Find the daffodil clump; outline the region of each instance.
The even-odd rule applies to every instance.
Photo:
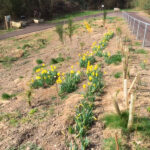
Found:
[[[55,83],[57,78],[57,74],[56,67],[54,66],[50,66],[50,69],[38,68],[36,71],[37,75],[35,79],[32,79],[32,83],[31,86],[36,89],[42,87],[44,88],[54,84]]]
[[[86,29],[90,34],[93,30],[92,27],[90,25],[87,21],[84,21],[84,24]]]
[[[79,60],[80,66],[80,67],[85,68],[87,67],[89,61],[90,64],[94,64],[96,61],[95,57],[94,57],[93,53],[86,52],[88,53],[85,53],[81,55],[79,55],[80,57],[80,62]]]
[[[60,96],[61,94],[70,93],[76,90],[78,86],[77,86],[80,81],[80,73],[81,75],[80,71],[75,72],[73,69],[68,73],[60,75],[62,74],[58,74],[57,84],[59,84],[59,92]]]
[[[100,69],[100,66],[98,65],[92,66],[94,65],[89,65],[88,64],[86,73],[88,78],[87,88],[87,90],[88,88],[87,93],[91,95],[94,94],[101,94],[103,90],[104,85],[103,78],[103,74]],[[83,87],[84,89],[84,84]]]
[[[86,136],[87,136],[87,132],[94,122],[94,120],[97,120],[95,116],[94,115],[93,111],[94,107],[94,104],[85,100],[82,100],[80,104],[76,106],[76,114],[74,118],[75,122],[75,125],[73,127],[69,127],[69,132],[72,134],[76,134],[76,138],[79,138],[81,143],[81,147],[80,148],[78,147],[79,149],[83,149],[83,150],[87,148],[89,144],[89,141]]]
[[[95,55],[101,57],[103,56],[103,51],[106,47],[107,46],[110,39],[113,38],[114,34],[113,32],[109,32],[105,33],[103,38],[102,41],[101,40],[97,46],[95,41],[92,46],[93,51],[97,54]]]

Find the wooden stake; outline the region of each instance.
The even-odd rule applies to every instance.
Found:
[[[126,103],[128,109],[128,94],[127,83],[127,79],[124,79],[124,99]]]
[[[115,138],[116,146],[116,150],[119,150],[119,146],[118,142],[117,133],[115,133]]]
[[[113,101],[116,112],[120,117],[121,115],[121,114],[117,100],[117,96],[119,92],[118,90],[116,94],[116,95],[113,99]]]
[[[5,25],[7,31],[8,29],[8,25],[7,16],[3,17],[6,19],[4,19],[5,21]]]
[[[132,89],[138,78],[139,74],[140,73],[137,73],[133,81],[132,82],[132,83],[128,91],[128,97]]]
[[[129,112],[129,116],[128,125],[128,129],[131,129],[133,125],[134,115],[134,105],[135,97],[135,93],[133,94],[132,92],[131,97],[130,105]]]

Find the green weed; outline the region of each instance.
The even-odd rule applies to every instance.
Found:
[[[60,54],[59,57],[55,58],[52,58],[50,62],[50,64],[56,64],[64,61],[65,60]]]
[[[121,63],[119,62],[122,62],[122,56],[118,51],[118,53],[111,56],[108,55],[108,53],[105,53],[104,56],[105,62],[108,64],[113,64],[117,65]]]
[[[38,60],[37,58],[36,63],[39,65],[43,63],[43,60],[39,59]]]
[[[137,49],[139,50],[135,50],[134,53],[139,54],[148,54],[148,52],[146,50],[142,49]]]
[[[116,144],[115,139],[111,137],[111,138],[104,139],[104,144],[103,149],[106,150],[115,150],[116,148]],[[121,140],[122,139],[118,139],[119,150],[126,150],[125,147],[123,147]]]
[[[29,112],[29,115],[34,115],[37,111],[38,113],[38,109],[37,108],[33,108],[35,109],[31,109]]]
[[[118,72],[114,74],[115,79],[116,78],[120,78],[122,74],[122,72]]]
[[[141,43],[139,42],[135,42],[135,46],[141,46]]]
[[[10,100],[12,98],[16,96],[16,94],[13,94],[3,93],[1,97],[2,97],[2,99],[6,100]]]

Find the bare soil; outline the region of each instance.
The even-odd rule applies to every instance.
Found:
[[[19,36],[11,39],[0,41],[0,45],[6,46],[8,42],[14,48],[6,52],[4,56],[9,56],[14,51],[15,47],[13,44],[15,39],[19,42],[21,40],[34,41],[34,38],[48,38],[49,34],[51,37],[46,47],[37,51],[35,50],[30,50],[30,55],[26,58],[21,57],[11,65],[11,67],[7,68],[1,64],[0,69],[0,95],[5,92],[11,94],[16,94],[16,96],[10,100],[0,100],[0,110],[1,116],[5,114],[5,118],[0,123],[0,149],[3,150],[25,144],[29,142],[34,143],[46,150],[67,150],[70,137],[67,130],[68,126],[73,124],[73,117],[75,113],[75,106],[79,103],[82,98],[80,93],[83,92],[82,85],[85,81],[81,82],[77,91],[67,95],[67,97],[62,100],[58,97],[56,85],[54,85],[49,88],[44,89],[40,88],[33,91],[32,103],[33,109],[38,109],[34,114],[30,113],[31,109],[27,103],[27,91],[29,88],[29,82],[35,75],[33,72],[33,67],[37,66],[36,61],[38,59],[42,59],[48,68],[51,58],[57,58],[60,52],[65,59],[65,61],[56,65],[57,69],[61,72],[69,72],[73,64],[75,71],[80,69],[78,62],[79,60],[79,53],[83,53],[87,51],[91,51],[91,44],[96,41],[98,43],[102,38],[105,32],[110,31],[116,31],[116,26],[120,26],[122,28],[123,34],[127,36],[132,40],[133,49],[140,49],[142,46],[137,46],[133,43],[137,42],[123,19],[119,18],[116,18],[112,20],[107,20],[106,27],[101,27],[102,23],[101,19],[92,20],[92,27],[94,31],[89,35],[83,26],[83,21],[79,22],[80,28],[77,29],[72,42],[66,37],[64,46],[59,40],[54,28],[49,29],[35,33]],[[105,84],[104,94],[101,96],[96,98],[94,114],[98,119],[89,131],[87,136],[90,142],[90,149],[99,150],[103,149],[103,144],[104,138],[114,137],[116,131],[120,137],[121,136],[121,130],[104,129],[104,123],[100,120],[105,114],[115,112],[114,110],[112,98],[117,90],[121,90],[118,97],[121,110],[125,110],[125,103],[123,100],[123,81],[122,77],[118,79],[114,78],[114,73],[118,72],[122,72],[122,64],[116,65],[105,65],[103,58],[96,57],[97,63],[102,63],[103,65],[102,71],[106,72],[104,76]],[[150,92],[149,85],[150,83],[149,78],[150,72],[149,68],[150,62],[147,60],[146,70],[142,70],[139,64],[150,57],[149,50],[147,47],[146,50],[149,53],[145,55],[141,54],[130,53],[130,72],[131,76],[128,87],[131,83],[137,71],[141,71],[141,81],[142,83],[138,90],[138,96],[136,101],[135,110],[139,116],[149,116],[150,115],[147,111],[147,107],[150,106],[149,96]],[[117,48],[116,39],[116,35],[109,43],[109,44],[105,51],[114,54],[121,49]],[[135,134],[130,142],[131,149],[134,149],[133,142],[139,141],[139,137]],[[149,146],[147,141],[140,139],[143,145]],[[84,42],[84,46],[81,48],[80,44]]]

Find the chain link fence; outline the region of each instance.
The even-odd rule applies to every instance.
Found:
[[[150,47],[150,24],[146,22],[140,20],[132,16],[125,12],[123,12],[123,17],[125,18],[129,25],[130,29],[135,36],[136,34],[136,39],[139,40],[143,41],[142,42],[142,46],[145,47]]]

